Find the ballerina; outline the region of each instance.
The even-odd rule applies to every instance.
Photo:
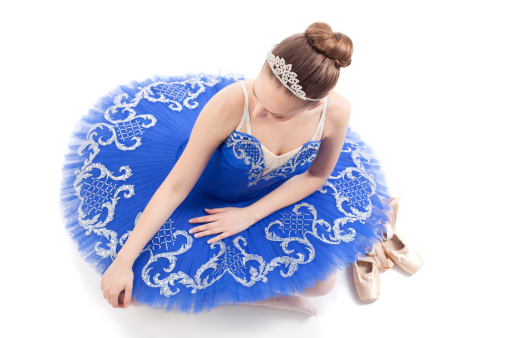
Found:
[[[138,183],[120,186],[102,182],[103,174],[85,187],[89,193],[93,184],[110,187],[110,195],[119,189],[130,192],[122,196],[116,193],[107,208],[109,217],[98,223],[106,204],[95,204],[101,210],[83,209],[100,198],[94,192],[81,199],[79,224],[103,240],[87,247],[88,252],[102,257],[95,259],[102,272],[101,287],[104,299],[116,309],[141,304],[173,310],[198,312],[229,304],[246,304],[298,311],[310,315],[317,315],[317,310],[307,298],[328,294],[334,287],[338,270],[355,261],[381,239],[390,206],[389,197],[380,166],[372,156],[372,152],[349,127],[351,108],[347,100],[334,90],[341,68],[350,65],[353,48],[351,40],[344,34],[333,32],[329,25],[317,22],[309,26],[305,32],[289,36],[270,50],[257,77],[252,79],[198,77],[171,82],[152,82],[140,90],[131,102],[123,102],[126,94],[117,95],[114,108],[108,108],[104,116],[115,124],[111,127],[92,125],[85,145],[95,151],[89,157],[96,162],[103,149],[122,150],[117,158],[129,164],[121,180],[127,181],[134,170],[147,173]],[[99,130],[114,129],[112,141],[96,140]],[[146,143],[155,150],[148,152],[147,147],[139,158],[127,159],[131,151],[141,151]],[[155,115],[161,102],[172,104],[170,113]],[[73,183],[74,188],[88,178],[81,169]],[[104,156],[99,165],[116,164],[112,155]],[[136,214],[134,227],[126,223],[140,205],[145,207]],[[159,138],[149,138],[149,129],[159,126]],[[196,106],[189,98],[205,104],[197,114],[192,115]],[[102,167],[88,168],[93,161],[87,161],[83,167],[87,173]],[[74,236],[84,243],[85,233],[81,232]],[[113,119],[121,107],[122,121]],[[111,241],[105,250],[104,237]],[[107,178],[115,179],[109,168]],[[195,99],[211,91],[211,96]],[[132,122],[138,117],[148,122]],[[182,138],[162,141],[164,137]]]

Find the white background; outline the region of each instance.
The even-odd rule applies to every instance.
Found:
[[[304,337],[343,337],[442,336],[446,334],[483,334],[490,337],[504,329],[506,225],[505,106],[507,66],[505,13],[499,1],[312,1],[117,1],[61,1],[3,2],[0,7],[1,61],[0,93],[2,97],[1,132],[2,241],[2,300],[4,337],[51,335],[74,337]],[[62,222],[58,202],[61,165],[72,127],[99,98],[118,85],[158,75],[179,75],[195,71],[222,73],[233,71],[255,78],[268,48],[292,33],[302,32],[314,21],[328,22],[334,30],[347,34],[355,44],[351,66],[343,69],[336,90],[348,99],[352,107],[351,125],[375,150],[382,163],[393,195],[401,197],[397,230],[419,251],[426,264],[412,277],[396,267],[380,274],[381,298],[373,304],[362,304],[356,297],[350,268],[340,273],[336,288],[327,296],[310,298],[320,314],[313,318],[299,313],[245,305],[224,307],[200,316],[189,316],[141,307],[113,309],[102,296],[99,275],[81,259]]]

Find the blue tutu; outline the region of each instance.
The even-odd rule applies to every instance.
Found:
[[[134,282],[131,298],[150,307],[185,313],[197,313],[230,304],[249,303],[283,295],[303,294],[317,282],[363,257],[381,239],[393,207],[389,204],[391,198],[379,163],[370,147],[349,127],[340,157],[332,173],[322,187],[302,200],[272,213],[242,232],[211,244],[206,243],[210,236],[195,238],[187,231],[197,225],[187,222],[192,218],[207,215],[204,208],[245,207],[255,202],[292,177],[307,171],[317,152],[321,141],[309,141],[289,160],[276,169],[264,174],[263,157],[259,142],[251,135],[234,131],[218,146],[193,189],[143,249],[133,264]],[[160,77],[119,87],[103,98],[76,124],[65,156],[60,193],[60,203],[66,228],[83,256],[101,275],[105,272],[125,243],[148,202],[174,166],[185,147],[199,113],[212,96],[228,85],[243,79],[240,75],[216,76],[200,74],[177,77]]]

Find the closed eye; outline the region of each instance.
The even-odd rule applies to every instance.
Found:
[[[279,120],[284,119],[284,116],[277,116],[272,113],[268,110],[266,108],[266,111],[270,113],[273,117],[274,119]],[[254,98],[258,101],[258,99],[255,93],[255,90],[253,85],[252,89],[252,93]]]

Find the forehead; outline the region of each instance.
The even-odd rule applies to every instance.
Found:
[[[293,99],[290,94],[286,92],[285,88],[281,84],[277,83],[278,79],[273,79],[262,71],[254,81],[253,86],[253,91],[259,102],[265,109],[274,114],[279,115],[290,115],[299,110],[299,107],[295,104]]]

